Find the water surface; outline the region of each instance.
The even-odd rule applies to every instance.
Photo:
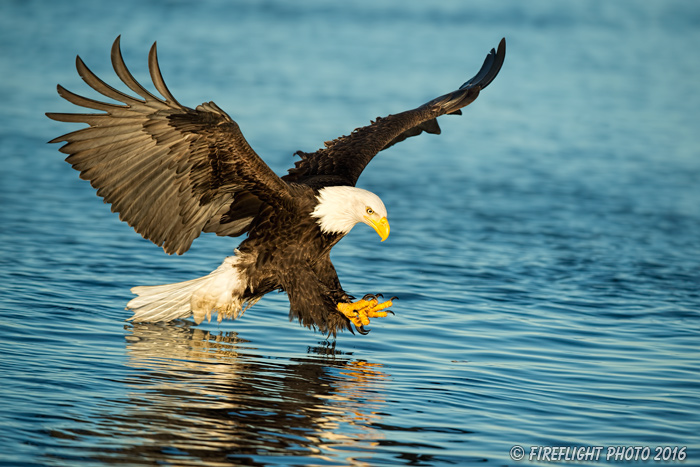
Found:
[[[515,462],[508,456],[512,446],[687,446],[685,465],[700,464],[700,137],[697,132],[700,103],[700,6],[690,0],[638,2],[408,2],[235,2],[3,2],[0,6],[0,158],[0,307],[0,454],[1,465],[339,465],[536,465],[536,461]],[[203,235],[183,257],[168,257],[117,219],[47,140],[75,128],[45,119],[43,112],[75,110],[54,93],[57,82],[78,93],[87,90],[72,66],[78,53],[98,75],[114,83],[108,48],[119,33],[126,61],[138,79],[147,80],[146,53],[157,39],[162,71],[173,94],[189,107],[212,99],[236,119],[253,147],[280,174],[293,164],[293,151],[308,151],[377,117],[410,108],[451,90],[477,71],[486,52],[507,36],[509,53],[500,76],[461,117],[443,117],[441,136],[423,135],[389,149],[369,165],[359,184],[381,196],[388,208],[393,235],[382,244],[371,230],[359,226],[335,248],[333,259],[345,288],[357,296],[371,291],[400,296],[395,316],[373,322],[369,336],[341,335],[334,343],[289,321],[286,295],[270,294],[237,321],[218,324],[133,325],[126,323],[130,286],[181,281],[209,273],[239,241]]]

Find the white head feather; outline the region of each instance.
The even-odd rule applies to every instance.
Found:
[[[324,233],[346,234],[360,221],[372,226],[368,219],[370,215],[374,218],[386,218],[387,212],[383,203],[377,195],[367,190],[348,186],[331,186],[320,189],[317,198],[319,202],[311,216],[315,218]]]

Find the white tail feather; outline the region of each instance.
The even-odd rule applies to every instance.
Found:
[[[233,256],[226,258],[218,268],[206,276],[184,282],[154,286],[139,286],[131,289],[132,293],[139,295],[127,304],[126,308],[134,311],[134,316],[129,319],[138,322],[148,322],[169,321],[186,318],[192,315],[197,324],[201,323],[205,318],[210,322],[212,311],[217,311],[219,323],[224,318],[236,319],[244,311],[242,306],[244,302],[242,295],[246,288],[246,283],[241,274],[240,269],[236,267],[239,257]]]

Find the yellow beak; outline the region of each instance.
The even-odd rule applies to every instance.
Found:
[[[379,219],[368,217],[367,222],[370,226],[374,228],[381,238],[381,242],[387,239],[389,235],[390,231],[390,227],[387,218],[383,217]]]

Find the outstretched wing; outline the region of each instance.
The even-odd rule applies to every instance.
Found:
[[[486,58],[479,72],[455,91],[432,100],[415,109],[378,119],[369,125],[355,130],[351,134],[326,143],[324,148],[312,153],[296,152],[301,158],[283,179],[286,181],[301,182],[313,185],[354,185],[365,167],[377,153],[409,137],[425,132],[436,134],[441,133],[436,118],[446,114],[461,114],[460,109],[474,101],[478,96],[480,91],[491,83],[501,69],[505,56],[505,39],[501,39],[497,50],[492,49]]]
[[[164,83],[158,64],[155,42],[149,53],[149,71],[155,87],[163,98],[153,95],[135,80],[124,64],[118,36],[112,47],[111,59],[116,74],[140,99],[121,92],[108,85],[91,72],[78,56],[76,64],[78,73],[88,85],[103,95],[125,105],[105,103],[71,93],[59,85],[58,93],[71,103],[105,113],[47,113],[48,117],[58,121],[87,123],[89,127],[56,138],[50,143],[67,142],[59,151],[70,155],[66,160],[80,173],[80,177],[89,181],[106,203],[139,233],[169,253],[181,254],[188,250],[192,242],[203,231],[235,236],[246,232],[262,203],[281,208],[291,201],[287,186],[260,158],[247,143],[236,123],[212,101],[193,109],[183,106],[174,98]]]

